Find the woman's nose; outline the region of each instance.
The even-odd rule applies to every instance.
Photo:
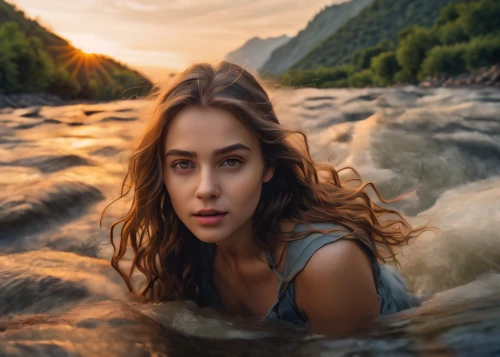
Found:
[[[205,199],[210,198],[214,196],[218,196],[220,194],[220,190],[215,173],[208,169],[204,170],[201,170],[199,177],[198,188],[197,186],[196,196],[200,198]]]

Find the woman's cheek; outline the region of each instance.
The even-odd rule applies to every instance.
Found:
[[[252,207],[257,205],[259,200],[262,187],[262,183],[259,175],[252,175],[252,177],[246,180],[239,185],[235,191],[238,196],[239,200],[240,201],[251,209],[253,209]]]

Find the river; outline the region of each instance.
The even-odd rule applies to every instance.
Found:
[[[414,191],[392,207],[399,209],[414,223],[431,221],[443,234],[426,233],[400,252],[403,273],[413,291],[432,297],[420,307],[379,319],[347,338],[333,340],[317,335],[308,335],[268,321],[223,318],[210,309],[200,309],[189,302],[138,304],[131,299],[122,280],[109,264],[112,249],[107,228],[127,210],[128,199],[119,201],[108,209],[100,229],[99,220],[105,205],[118,196],[125,171],[125,162],[146,122],[148,102],[144,100],[0,110],[0,356],[246,356],[387,356],[391,355],[406,356],[492,356],[500,354],[500,90],[491,88],[477,89],[425,89],[405,87],[375,89],[313,89],[283,90],[270,93],[278,116],[283,126],[302,130],[307,134],[313,158],[337,167],[354,166],[366,180],[374,182],[384,197],[392,198],[409,191]]]

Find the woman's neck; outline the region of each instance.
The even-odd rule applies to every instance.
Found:
[[[216,244],[219,258],[227,264],[232,269],[238,269],[241,265],[245,265],[259,261],[267,264],[266,251],[257,243],[257,239],[253,236],[252,221],[250,220],[230,237]],[[284,247],[283,242],[270,241],[269,244],[269,250],[272,256],[280,255]],[[280,224],[280,230],[283,232],[289,232],[293,230],[295,223],[284,220]]]
[[[228,262],[232,266],[237,266],[239,263],[252,261],[257,259],[261,254],[262,248],[258,246],[257,242],[253,235],[252,220],[249,220],[242,226],[230,237],[221,242],[216,243],[218,254],[222,259]]]

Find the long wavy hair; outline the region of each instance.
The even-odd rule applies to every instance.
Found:
[[[312,228],[301,232],[280,232],[280,222],[283,218],[295,223],[334,222],[351,228],[350,237],[363,241],[383,261],[390,259],[397,263],[393,247],[403,245],[426,230],[426,225],[414,229],[399,212],[376,205],[365,191],[370,185],[382,203],[392,203],[383,198],[372,182],[364,182],[353,167],[336,170],[332,165],[315,163],[310,155],[306,136],[303,132],[287,129],[281,126],[263,84],[246,70],[235,64],[223,61],[216,66],[203,63],[193,65],[172,79],[166,87],[152,91],[154,111],[140,143],[128,160],[128,171],[123,182],[120,199],[133,190],[133,198],[129,212],[121,219],[111,225],[110,236],[114,251],[111,263],[124,279],[130,291],[146,300],[163,301],[182,299],[197,300],[199,289],[197,277],[201,270],[200,242],[186,227],[175,213],[163,179],[164,155],[164,142],[169,123],[179,111],[188,106],[222,108],[232,113],[258,137],[266,164],[275,166],[274,178],[263,184],[260,200],[253,217],[254,237],[262,247],[268,247],[271,239],[291,240],[298,239],[318,230]],[[136,268],[146,277],[144,287],[137,292],[130,280]],[[134,256],[127,272],[118,265],[130,247]],[[113,231],[117,224],[123,224],[118,248],[113,240]],[[356,177],[342,180],[338,172],[350,168]],[[353,187],[353,180],[360,184]]]

